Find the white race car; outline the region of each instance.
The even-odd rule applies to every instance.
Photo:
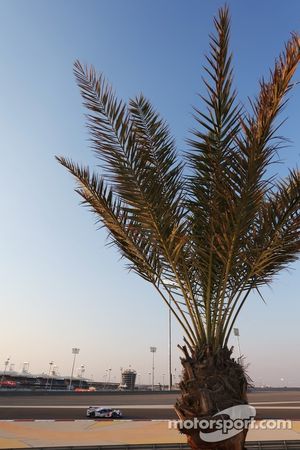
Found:
[[[97,418],[121,418],[123,413],[119,410],[106,407],[91,406],[87,409],[86,416],[88,417]]]

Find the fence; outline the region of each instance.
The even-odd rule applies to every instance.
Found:
[[[89,446],[76,446],[54,447],[34,447],[34,450],[188,450],[191,448],[186,444],[139,444],[135,445],[111,445]],[[291,440],[289,441],[254,441],[246,443],[246,450],[300,450],[300,441]],[[16,450],[11,448],[2,449],[0,450]]]

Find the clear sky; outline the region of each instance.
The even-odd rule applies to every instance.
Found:
[[[196,93],[203,92],[201,76],[213,16],[223,2],[215,0],[74,0],[2,1],[0,5],[1,22],[0,35],[0,51],[1,59],[0,82],[1,173],[0,180],[0,296],[1,308],[0,341],[0,369],[4,367],[4,360],[10,356],[17,370],[28,360],[32,373],[47,371],[49,361],[53,360],[61,374],[70,374],[72,360],[71,347],[78,346],[81,350],[77,362],[86,365],[86,374],[101,380],[108,367],[119,380],[120,367],[134,367],[141,375],[142,381],[146,382],[151,368],[150,344],[157,346],[157,380],[162,381],[162,374],[167,372],[167,311],[154,291],[135,275],[127,273],[115,250],[105,247],[105,232],[96,230],[93,216],[79,205],[79,199],[73,191],[74,181],[53,158],[56,153],[70,156],[76,161],[93,163],[93,158],[88,146],[81,99],[72,74],[72,62],[78,57],[83,63],[91,63],[108,77],[121,97],[127,99],[141,91],[148,97],[167,120],[175,136],[180,150],[184,149],[189,129],[193,127],[192,105],[200,106]],[[252,295],[239,320],[242,352],[247,356],[249,374],[257,383],[300,385],[300,363],[298,347],[300,338],[300,264],[296,263],[291,271],[283,273],[272,286],[264,291],[267,305]],[[234,53],[235,80],[242,102],[257,92],[257,80],[266,73],[291,33],[300,29],[300,2],[296,0],[253,0],[249,1],[229,0],[232,18],[232,49]],[[284,176],[288,166],[299,164],[300,142],[299,117],[300,85],[293,93],[284,114],[290,118],[281,131],[291,140],[290,146],[281,152],[283,163],[275,168]],[[174,327],[173,352],[174,367],[180,370],[179,355],[175,346],[182,339],[181,331]]]

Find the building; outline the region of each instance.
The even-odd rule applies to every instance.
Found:
[[[20,390],[51,390],[55,391],[60,390],[69,390],[70,380],[70,376],[60,376],[53,371],[47,374],[45,373],[36,375],[28,372],[2,371],[0,369],[0,391],[9,389]],[[95,388],[97,390],[117,390],[119,386],[119,383],[113,382],[99,382],[80,377],[72,377],[72,390]]]
[[[122,372],[122,383],[120,387],[121,387],[126,390],[134,390],[135,388],[136,375],[136,371],[129,369]]]

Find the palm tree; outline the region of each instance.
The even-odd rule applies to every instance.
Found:
[[[130,100],[128,105],[117,99],[112,89],[102,75],[98,75],[93,68],[83,67],[78,60],[73,69],[88,113],[88,124],[93,148],[103,173],[92,171],[63,157],[57,157],[58,161],[70,171],[77,181],[76,191],[96,215],[98,221],[108,230],[109,242],[116,246],[127,262],[127,267],[152,285],[181,325],[185,342],[181,345],[183,374],[180,386],[182,394],[174,407],[180,419],[207,418],[231,406],[247,404],[247,388],[249,380],[242,365],[233,358],[228,342],[233,326],[250,293],[271,282],[278,272],[296,260],[300,247],[299,224],[300,172],[292,169],[284,180],[269,174],[269,165],[273,163],[283,139],[277,136],[277,117],[285,104],[287,94],[293,86],[292,78],[300,59],[300,37],[292,35],[271,71],[269,81],[261,80],[259,94],[250,103],[250,112],[238,103],[232,81],[231,55],[228,50],[230,25],[228,8],[220,9],[214,23],[216,32],[211,39],[204,82],[207,89],[207,96],[202,98],[204,110],[195,109],[196,128],[188,143],[189,149],[182,158],[177,155],[175,144],[165,123],[143,95]],[[247,429],[226,441],[209,444],[199,437],[199,430],[182,427],[181,432],[186,434],[192,449],[243,449]]]

